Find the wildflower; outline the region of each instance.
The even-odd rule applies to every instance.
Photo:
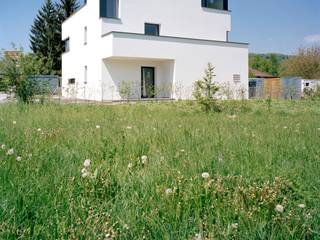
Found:
[[[202,173],[201,177],[202,175],[202,178],[207,179],[210,177],[210,174],[206,172]]]
[[[231,225],[232,229],[238,229],[238,223],[234,223],[232,224]]]
[[[280,213],[283,213],[284,211],[284,207],[282,205],[278,204],[277,206],[276,204],[275,210]]]
[[[180,152],[184,153],[186,151],[183,149],[181,149]]]
[[[15,159],[19,162],[22,160],[22,157],[19,156]]]
[[[236,119],[237,117],[237,115],[229,115],[228,118],[232,120]]]
[[[148,160],[148,157],[144,155],[144,156],[141,157],[141,162],[142,164],[146,164]]]
[[[282,128],[286,129],[289,127],[285,126]]]
[[[7,155],[13,155],[14,153],[14,149],[10,149],[7,151]]]
[[[298,207],[302,209],[306,208],[305,207],[305,204],[299,204]]]
[[[85,178],[88,177],[89,173],[87,171],[87,170],[83,172],[81,176],[83,177],[81,178]]]
[[[90,159],[86,159],[83,164],[84,167],[86,168],[90,167],[91,161]]]
[[[132,129],[132,126],[127,126],[127,129],[130,130]]]
[[[129,162],[128,167],[129,170],[133,168],[133,164],[131,162],[130,164]]]
[[[102,127],[100,125],[96,125],[96,129],[100,129]]]
[[[14,124],[12,125],[16,125],[17,122],[15,121],[11,122]]]
[[[174,191],[170,188],[169,188],[165,190],[165,194],[167,195],[171,195],[173,192]]]
[[[38,128],[37,131],[40,132],[43,130],[40,128]]]
[[[6,146],[5,144],[2,144],[1,147],[2,150],[5,150]]]

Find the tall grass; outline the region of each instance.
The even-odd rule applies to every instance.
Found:
[[[223,113],[204,114],[191,103],[156,103],[112,106],[86,105],[41,105],[19,106],[11,104],[0,105],[0,145],[5,144],[0,151],[0,239],[320,239],[320,102],[274,102],[270,111],[264,102],[223,103]],[[92,164],[86,168],[86,175],[82,176],[83,162],[88,158]],[[284,208],[284,212],[275,210],[278,204]]]

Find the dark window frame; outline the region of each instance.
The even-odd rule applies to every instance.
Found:
[[[203,8],[215,9],[216,10],[229,11],[228,0],[220,0],[223,1],[223,7],[222,9],[218,8],[211,7],[209,6],[209,2],[207,2],[211,0],[201,0],[201,4]]]
[[[69,37],[64,40],[63,41],[64,45],[63,43],[63,53],[71,52],[70,51],[70,38]]]
[[[101,18],[116,19],[120,19],[120,5],[119,1],[121,0],[100,0],[100,16]],[[108,1],[115,1],[115,15],[112,15],[112,16],[108,14],[108,9],[107,11],[108,5]]]
[[[160,24],[150,23],[145,23],[144,30],[144,34],[150,36],[160,36]],[[149,34],[147,33],[147,29],[148,25],[150,27],[156,27],[156,33],[154,34]]]
[[[76,79],[74,78],[69,78],[68,80],[68,84],[71,85],[75,85]]]

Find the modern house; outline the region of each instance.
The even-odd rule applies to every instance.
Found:
[[[209,61],[215,68],[215,79],[218,84],[227,84],[235,89],[245,90],[247,98],[248,86],[248,44],[229,41],[229,33],[231,29],[231,13],[228,7],[228,0],[114,0],[87,0],[84,6],[62,24],[62,36],[65,43],[65,51],[62,57],[62,88],[63,96],[89,100],[104,101],[121,100],[128,97],[136,100],[154,98],[187,99],[192,98],[194,82],[202,77]]]

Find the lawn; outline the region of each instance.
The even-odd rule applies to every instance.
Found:
[[[14,104],[4,104],[0,106],[0,239],[189,239],[320,239],[320,102],[303,101],[297,102],[273,102],[270,107],[262,102],[223,102],[223,113],[204,114],[192,102],[159,103],[141,103],[133,105],[60,105],[56,104],[23,106]]]

